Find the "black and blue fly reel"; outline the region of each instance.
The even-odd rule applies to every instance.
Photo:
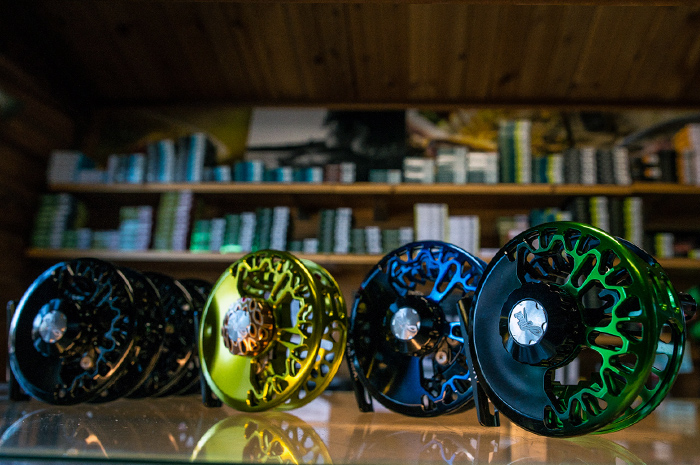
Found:
[[[188,392],[198,384],[199,368],[197,362],[194,318],[204,305],[210,285],[197,281],[183,283],[170,277],[154,273],[143,273],[94,258],[81,258],[58,263],[44,272],[32,283],[14,309],[9,334],[9,359],[13,380],[28,394],[47,403],[65,405],[87,402],[106,402],[122,397],[138,397],[167,395]]]
[[[372,398],[391,410],[413,416],[432,416],[458,411],[467,407],[472,399],[472,389],[468,364],[464,351],[465,335],[460,322],[458,302],[472,297],[486,265],[483,261],[460,248],[443,242],[424,241],[407,244],[389,253],[371,270],[362,283],[356,297],[352,311],[347,344],[347,357],[359,406],[362,411],[372,411]]]

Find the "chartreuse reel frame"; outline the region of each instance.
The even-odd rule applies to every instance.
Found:
[[[303,406],[321,393],[330,383],[341,363],[346,339],[347,318],[345,302],[338,284],[324,268],[308,260],[300,260],[290,253],[271,250],[264,250],[248,254],[235,262],[222,274],[210,294],[199,327],[199,354],[203,378],[206,382],[204,397],[205,404],[214,405],[211,394],[228,405],[240,411],[285,410]]]
[[[657,407],[670,389],[678,373],[685,346],[686,320],[694,315],[696,304],[690,296],[676,292],[662,267],[649,255],[634,245],[591,226],[570,222],[556,222],[529,229],[508,242],[489,263],[479,283],[474,298],[460,301],[460,314],[467,333],[468,348],[465,352],[472,370],[472,382],[478,418],[482,425],[497,426],[499,410],[518,426],[541,435],[563,437],[595,432],[603,433],[620,430],[641,420]],[[566,384],[557,372],[577,358],[581,367],[581,377],[576,384]],[[488,400],[497,411],[490,411]]]

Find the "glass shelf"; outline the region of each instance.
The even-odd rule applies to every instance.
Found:
[[[13,460],[24,463],[68,462],[169,463],[196,462],[219,463],[254,463],[261,462],[347,464],[439,464],[586,463],[590,464],[697,463],[700,458],[696,445],[699,433],[696,401],[667,399],[653,414],[636,425],[616,433],[567,439],[546,438],[527,433],[504,418],[499,428],[487,428],[479,425],[474,411],[432,418],[407,417],[377,407],[374,413],[359,413],[352,392],[336,391],[325,393],[303,408],[285,412],[242,413],[228,408],[207,408],[200,403],[198,396],[145,399],[124,399],[109,403],[59,407],[33,401],[23,402],[0,401],[0,460],[5,463]]]

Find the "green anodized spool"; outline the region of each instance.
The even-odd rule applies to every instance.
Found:
[[[641,250],[594,227],[571,222],[548,223],[528,230],[507,243],[488,265],[476,293],[476,298],[470,311],[468,328],[471,353],[477,378],[496,407],[515,423],[533,432],[549,436],[571,436],[598,431],[609,432],[624,428],[642,419],[659,404],[675,379],[683,352],[685,325],[679,299],[659,265]],[[563,379],[564,367],[575,361],[580,364],[581,378],[573,382]]]

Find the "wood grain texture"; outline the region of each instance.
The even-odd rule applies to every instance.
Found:
[[[494,104],[686,106],[700,106],[700,86],[695,85],[700,74],[700,4],[691,2],[669,6],[658,2],[547,2],[523,4],[516,2],[398,2],[317,3],[299,2],[133,2],[125,0],[91,3],[74,0],[44,0],[35,12],[48,37],[59,37],[76,68],[76,76],[86,76],[85,88],[95,88],[98,104],[223,102],[243,104],[314,105],[475,105]],[[46,38],[29,35],[12,38],[39,47]]]

